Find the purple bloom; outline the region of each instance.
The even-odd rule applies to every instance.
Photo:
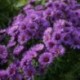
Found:
[[[25,23],[23,23],[19,25],[19,31],[21,32],[25,32],[27,29],[27,27]]]
[[[52,32],[52,28],[51,27],[47,28],[44,32],[43,37],[43,42],[45,43],[51,39]]]
[[[53,56],[52,53],[48,52],[44,52],[46,53],[41,54],[38,61],[39,61],[40,64],[46,66],[44,65],[48,65],[51,64],[53,60]]]
[[[35,10],[39,11],[44,10],[44,6],[42,5],[37,5],[35,8]]]
[[[26,52],[27,56],[29,57],[30,55],[30,58],[36,58],[38,54],[37,53],[35,50],[34,48],[34,50],[30,50]]]
[[[24,74],[25,78],[30,79],[32,79],[35,74],[35,72],[36,72],[34,67],[32,65],[28,65],[28,66],[24,68]]]
[[[38,30],[39,26],[34,22],[31,22],[27,24],[27,30],[28,30],[34,33],[35,32]]]
[[[65,48],[61,45],[56,45],[53,49],[53,55],[54,57],[63,56],[65,52]]]
[[[77,31],[75,28],[74,30],[71,34],[72,39],[73,39],[71,47],[73,47],[75,50],[75,48],[80,49],[80,31]]]
[[[4,79],[8,80],[8,74],[6,70],[0,70],[0,79],[2,80],[6,80]]]
[[[15,37],[13,37],[15,36],[11,37],[7,45],[8,48],[12,47],[16,45]]]
[[[17,30],[19,26],[17,25],[13,25],[15,26],[11,26],[7,29],[7,33],[11,36],[15,36],[18,32],[18,30]]]
[[[53,40],[49,40],[49,41],[45,43],[47,50],[50,50],[48,51],[53,52],[53,48],[56,46],[57,42]]]
[[[44,49],[44,44],[38,44],[34,45],[32,48],[31,46],[31,50],[38,51],[40,51]]]
[[[54,24],[54,30],[60,32],[64,31],[64,28],[65,20],[57,20]]]
[[[14,76],[16,74],[17,70],[16,64],[12,63],[12,65],[11,63],[7,69],[8,75],[10,76]]]
[[[18,36],[18,40],[19,44],[24,44],[31,38],[25,33],[20,33]]]
[[[10,76],[9,75],[9,79],[12,80],[22,80],[23,79],[23,75],[19,73],[14,74],[16,75]]]
[[[7,49],[5,45],[0,45],[0,59],[5,59],[9,56],[8,55]]]
[[[33,51],[27,51],[23,57],[20,63],[21,67],[28,65],[32,60],[32,59],[37,57],[37,53],[36,52],[32,50]]]
[[[62,42],[67,45],[72,45],[72,41],[73,43],[72,38],[70,33],[65,33],[64,35],[63,33]]]
[[[23,8],[23,10],[26,14],[27,12],[27,10],[33,9],[33,6],[29,4],[27,5]]]
[[[54,16],[53,15],[53,13],[52,8],[47,8],[43,14],[44,14],[45,18],[50,17]]]
[[[63,37],[62,33],[58,32],[54,31],[56,32],[53,32],[52,36],[52,40],[58,44],[61,44],[62,42],[62,37]]]
[[[14,49],[13,54],[18,55],[19,55],[24,48],[25,47],[21,45],[17,45]]]

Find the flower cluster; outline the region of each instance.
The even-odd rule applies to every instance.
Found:
[[[0,55],[1,65],[5,64],[9,64],[9,66],[5,69],[7,70],[0,70],[0,80],[33,80],[35,75],[42,75],[42,72],[44,75],[45,70],[54,60],[56,58],[60,56],[63,56],[65,52],[66,46],[68,46],[71,48],[76,49],[80,49],[80,4],[78,4],[76,0],[45,0],[45,4],[44,5],[38,4],[36,4],[36,0],[30,0],[29,2],[23,9],[18,16],[14,17],[13,21],[9,27],[5,30],[1,30],[0,32],[0,36],[7,34],[10,38],[6,46],[2,44],[0,46]],[[0,39],[0,43],[1,41],[3,39]]]

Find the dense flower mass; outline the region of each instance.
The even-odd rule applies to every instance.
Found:
[[[23,9],[20,13],[20,14],[15,17],[14,18],[12,24],[5,30],[0,30],[0,43],[1,43],[4,34],[5,34],[9,36],[9,40],[7,44],[8,45],[4,45],[0,44],[0,59],[2,65],[4,64],[8,64],[8,67],[4,70],[0,70],[0,80],[33,80],[34,76],[37,75],[41,75],[40,70],[43,69],[43,72],[54,60],[54,59],[60,56],[63,56],[66,50],[67,45],[68,46],[71,48],[76,49],[80,49],[80,4],[75,0],[45,0],[45,4],[44,5],[38,4],[36,4],[36,0],[30,0],[29,2]],[[44,72],[43,73],[44,75]]]

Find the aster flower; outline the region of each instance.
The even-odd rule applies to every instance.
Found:
[[[52,8],[47,8],[43,14],[45,18],[50,17],[54,16],[53,15],[53,13]]]
[[[31,22],[27,24],[27,30],[28,30],[34,33],[35,32],[37,31],[39,26],[34,22]]]
[[[61,44],[62,42],[62,40],[63,34],[59,32],[53,32],[52,36],[52,40],[58,44]]]
[[[52,31],[53,29],[50,27],[48,28],[44,31],[43,37],[43,41],[44,43],[50,40],[51,39]]]
[[[30,62],[31,64],[32,58],[31,56],[26,54],[27,55],[23,55],[25,56],[21,59],[20,66],[23,68],[29,64]]]
[[[57,42],[54,40],[49,40],[49,41],[45,43],[45,45],[48,51],[49,50],[51,52],[53,52],[53,48],[57,45]]]
[[[37,5],[35,8],[35,10],[39,11],[44,10],[44,6],[42,5]]]
[[[46,66],[44,65],[48,65],[51,64],[53,60],[53,56],[52,53],[46,52],[42,54],[41,54],[38,61],[39,61],[40,64]]]
[[[8,80],[9,77],[7,71],[5,70],[0,70],[0,79],[2,80],[6,80],[4,79]]]
[[[54,30],[57,31],[61,32],[64,31],[63,27],[64,29],[65,20],[60,20],[62,19],[58,20],[54,23]]]
[[[27,27],[25,23],[23,21],[23,23],[19,25],[19,31],[21,32],[25,32],[27,29]]]
[[[56,45],[53,49],[53,55],[54,57],[63,56],[65,52],[65,48],[61,45]]]
[[[6,59],[8,57],[8,53],[7,49],[5,45],[0,45],[0,59]]]
[[[67,45],[72,45],[72,41],[73,43],[71,36],[71,34],[69,33],[64,33],[62,39],[62,43],[66,44]]]
[[[72,46],[75,50],[75,48],[80,49],[80,31],[77,31],[75,28],[74,32],[71,33],[71,36],[73,40],[72,43],[71,48]]]
[[[27,11],[34,8],[33,7],[33,6],[29,4],[27,4],[23,9],[23,10],[27,15]]]
[[[21,75],[17,73],[18,74],[16,74],[13,76],[9,77],[10,80],[22,80],[23,79],[22,75]]]
[[[11,63],[7,69],[7,72],[10,77],[14,76],[17,72],[18,68],[15,63]]]
[[[11,26],[7,29],[7,33],[11,36],[15,36],[18,32],[18,30],[17,30],[19,26],[17,25],[13,25],[15,26]]]
[[[12,47],[16,45],[15,37],[13,35],[8,42],[7,46],[8,48]]]
[[[26,33],[20,33],[18,36],[18,40],[19,44],[23,44],[27,42],[30,38]]]
[[[30,16],[26,16],[32,21],[34,21],[40,18],[41,16],[36,10],[36,13],[33,9],[28,11],[27,10],[27,15],[31,15]]]
[[[21,45],[17,45],[14,49],[13,54],[18,55],[19,55],[24,48],[25,47]]]
[[[73,43],[71,47],[74,49],[80,49],[80,39],[77,39],[73,41]]]
[[[27,56],[30,56],[31,59],[36,58],[38,54],[37,53],[35,50],[34,48],[34,50],[30,50],[26,52]]]
[[[30,79],[32,79],[35,74],[35,72],[36,72],[34,67],[30,64],[31,65],[29,65],[22,70],[24,70],[24,74],[25,78]]]
[[[35,50],[31,50],[31,49],[28,51],[26,51],[20,63],[22,65],[20,66],[25,66],[30,62],[31,62],[33,58],[36,58],[38,54],[37,53]]]
[[[13,21],[22,21],[25,17],[26,16],[22,13],[18,14],[15,18],[17,19],[15,20]]]
[[[34,45],[32,48],[31,46],[31,50],[38,51],[40,51],[44,49],[44,44],[38,44]]]
[[[75,0],[61,0],[64,2],[71,5],[74,5],[78,2]]]

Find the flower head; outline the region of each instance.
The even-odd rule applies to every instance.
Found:
[[[53,57],[52,53],[46,52],[42,54],[41,54],[39,58],[39,60],[38,60],[41,65],[50,65],[48,64],[52,63],[53,59]]]

